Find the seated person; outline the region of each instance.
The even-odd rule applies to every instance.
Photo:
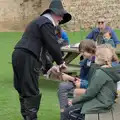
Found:
[[[60,46],[64,46],[69,45],[70,42],[67,34],[65,31],[66,30],[64,30],[59,26],[57,26],[56,29],[56,36],[58,39],[58,44],[59,42]]]
[[[113,58],[112,60],[112,66],[115,66],[119,64],[119,60],[115,52],[115,49],[109,44],[105,44],[104,46],[103,44],[103,48],[105,46],[110,49],[113,55],[114,60]],[[74,92],[75,95],[73,96],[77,96],[81,95],[81,89],[79,89],[80,81],[75,81],[76,88]],[[102,46],[102,45],[101,44],[101,46]],[[81,72],[81,74],[82,74],[82,73]]]
[[[117,82],[120,81],[120,64],[116,61],[115,60],[117,60],[117,55],[116,55],[114,50],[109,47],[110,45],[103,44],[99,46],[98,46],[96,50],[96,53],[95,64],[91,64],[93,65],[91,66],[88,74],[88,87],[85,92],[85,93],[81,95],[74,98],[71,103],[71,106],[65,109],[64,111],[63,118],[60,120],[84,120],[84,114],[87,113],[97,113],[106,112],[111,109],[112,106],[115,102],[115,100],[117,96]],[[113,60],[114,61],[116,62],[116,64],[112,65]]]
[[[105,31],[103,37],[103,44],[109,44],[113,47],[115,48],[115,44],[112,38],[111,37],[111,33],[109,31]]]
[[[111,39],[113,39],[115,46],[116,48],[117,44],[120,44],[120,42],[117,37],[116,33],[112,30],[113,29],[107,26],[106,25],[105,19],[103,18],[99,18],[97,24],[98,22],[98,27],[92,30],[92,32],[90,32],[86,38],[87,39],[92,39],[97,42],[98,45],[103,43],[103,35],[105,30],[110,31],[111,35]]]
[[[84,59],[81,63],[80,61],[80,69],[81,67],[80,73],[80,77],[76,78],[78,77],[73,77],[64,73],[63,73],[60,75],[56,76],[52,75],[51,77],[56,77],[57,79],[61,79],[65,81],[69,81],[68,82],[64,82],[60,83],[58,91],[58,95],[60,106],[61,115],[61,119],[62,119],[63,113],[65,108],[68,107],[68,94],[70,91],[73,95],[74,91],[76,95],[78,91],[78,90],[74,89],[79,87],[80,88],[79,90],[79,94],[81,93],[82,95],[85,91],[86,88],[87,90],[88,84],[88,72],[90,68],[91,64],[92,63],[93,63],[95,58],[96,44],[93,40],[85,40],[81,41],[79,46],[79,50],[81,54],[82,56],[83,54]]]

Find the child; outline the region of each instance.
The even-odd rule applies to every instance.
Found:
[[[79,50],[81,54],[82,56],[83,54],[84,59],[81,63],[80,61],[80,69],[81,67],[80,74],[80,78],[76,78],[68,75],[64,73],[62,73],[62,76],[61,76],[64,81],[68,81],[69,82],[64,82],[60,83],[58,91],[58,95],[60,106],[61,116],[61,120],[63,115],[63,114],[65,107],[68,107],[68,94],[69,92],[74,93],[74,90],[76,94],[77,90],[75,91],[76,86],[77,87],[81,88],[79,90],[79,95],[81,92],[81,94],[85,93],[86,89],[88,86],[88,77],[87,77],[89,69],[90,69],[91,63],[95,62],[94,61],[95,52],[96,48],[96,43],[92,40],[84,40],[82,41],[81,41],[79,46]],[[79,82],[79,86],[76,82],[75,81]]]
[[[69,45],[70,42],[68,36],[66,31],[65,33],[65,29],[64,31],[60,26],[56,26],[56,36],[58,40],[58,44],[59,43],[61,47],[64,46]]]
[[[112,66],[115,66],[119,64],[119,60],[115,52],[115,49],[109,44],[104,44],[100,46],[100,47],[104,46],[102,47],[106,47],[110,49],[113,55],[112,64]],[[75,90],[74,93],[75,95],[73,96],[79,96],[81,93],[81,89],[80,91],[79,87],[80,82],[78,81],[75,82],[76,86],[78,86]],[[99,47],[99,46],[98,45],[98,47]]]
[[[109,31],[105,31],[103,37],[103,43],[105,44],[109,44],[113,47],[115,48],[116,47],[114,42],[112,38],[111,40],[111,33]]]
[[[65,109],[64,111],[64,115],[62,120],[76,120],[81,119],[79,120],[84,120],[84,114],[87,113],[96,113],[107,112],[105,111],[110,110],[111,107],[115,102],[116,97],[117,93],[117,82],[120,81],[120,66],[117,61],[117,55],[116,55],[114,50],[109,47],[109,45],[103,44],[99,46],[98,46],[96,50],[95,63],[91,67],[88,74],[88,88],[87,88],[85,93],[78,97],[75,97],[72,101],[72,106]],[[112,66],[112,61],[116,62],[116,65]]]

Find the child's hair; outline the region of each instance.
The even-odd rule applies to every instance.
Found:
[[[84,51],[88,52],[89,53],[95,54],[96,50],[96,45],[95,41],[91,40],[82,40],[79,45],[79,52]]]
[[[104,34],[109,33],[110,36],[112,36],[111,32],[109,31],[111,30],[104,30]]]
[[[106,59],[104,58],[108,58],[110,61],[111,62],[119,62],[118,56],[116,55],[115,50],[111,45],[107,44],[102,44],[98,46],[97,45],[97,50],[98,50],[101,56],[101,58]],[[110,51],[108,52],[112,54],[106,54],[106,51]]]

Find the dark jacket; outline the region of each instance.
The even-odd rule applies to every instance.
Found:
[[[82,104],[82,113],[96,113],[105,112],[110,109],[113,104],[117,94],[117,82],[120,81],[120,65],[115,66],[117,67],[106,68],[102,68],[96,65],[92,65],[92,66],[89,73],[89,82],[88,89],[87,89],[85,94],[84,94],[79,97],[73,99],[73,104],[79,104],[81,106]]]
[[[41,16],[31,22],[27,27],[21,39],[17,44],[15,47],[15,49],[25,49],[35,55],[37,59],[44,61],[44,55],[46,50],[48,50],[48,51],[51,55],[54,60],[57,64],[61,64],[63,62],[59,44],[58,45],[55,33],[55,28],[52,23],[49,19],[43,16]]]
[[[98,28],[94,28],[96,29],[92,30],[92,32],[90,32],[86,38],[87,39],[94,39],[92,40],[96,41],[96,39],[100,32],[100,29]],[[113,39],[115,46],[118,44],[120,44],[120,42],[117,37],[115,33],[110,27],[106,26],[105,30],[106,30],[110,31],[111,35],[111,39]]]
[[[87,80],[88,80],[88,75],[91,64],[94,63],[95,59],[95,56],[94,56],[90,59],[85,59],[81,61],[80,62],[80,69],[81,67],[80,72],[80,79]]]

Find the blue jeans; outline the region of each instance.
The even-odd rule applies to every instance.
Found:
[[[68,106],[68,93],[71,92],[73,93],[73,91],[75,88],[74,84],[71,82],[63,82],[59,84],[58,92],[58,96],[60,107],[60,109],[63,109]]]
[[[70,81],[66,82],[63,82],[59,84],[58,92],[58,96],[60,107],[60,109],[64,109],[64,110],[68,108],[69,107],[68,104],[68,93],[70,96],[70,93],[73,97],[73,91],[74,93],[75,86],[73,82],[68,82]],[[87,88],[85,87],[89,84],[85,81],[87,80],[82,80],[81,85],[81,87]],[[61,112],[61,120],[64,120],[63,117],[64,117],[64,113]],[[83,120],[81,119],[75,119],[77,120]],[[66,118],[65,120],[68,120]],[[73,120],[74,120],[74,119],[70,119]]]
[[[60,109],[63,109],[67,107],[68,105],[68,93],[70,95],[71,93],[72,95],[75,88],[75,86],[73,82],[68,82],[70,81],[66,82],[63,82],[59,84],[58,93],[59,105],[60,103]],[[86,80],[81,80],[80,87],[81,88],[87,89],[88,85],[88,81]]]

